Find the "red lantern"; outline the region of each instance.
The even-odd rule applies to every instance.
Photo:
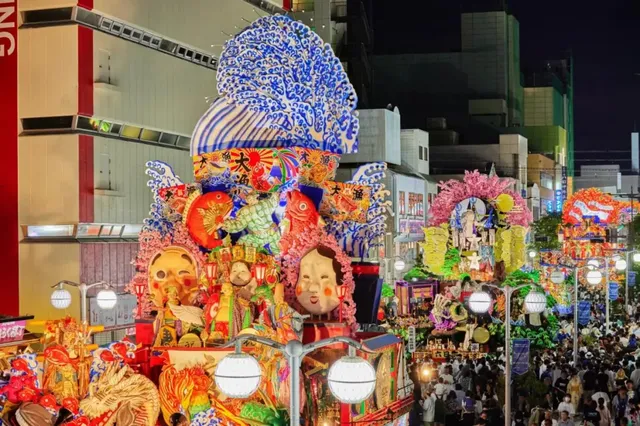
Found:
[[[339,310],[339,322],[342,323],[343,303],[347,293],[347,285],[342,284],[344,285],[338,285],[337,288],[337,292],[340,303]]]
[[[254,272],[254,277],[255,277],[258,284],[258,285],[262,285],[263,281],[264,281],[267,265],[263,263],[258,263],[256,264],[255,264],[253,272]]]
[[[142,318],[142,298],[144,295],[146,291],[146,287],[147,287],[145,283],[137,282],[134,286],[134,290],[138,300],[138,304],[137,315],[138,318]]]
[[[218,263],[216,262],[208,262],[204,265],[205,267],[205,274],[208,281],[210,285],[217,279],[218,267]]]

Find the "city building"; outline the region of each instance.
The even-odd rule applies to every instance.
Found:
[[[452,46],[448,38],[439,35],[433,39],[442,43],[429,45],[424,52],[401,54],[377,54],[371,59],[376,78],[374,84],[374,104],[382,106],[390,103],[402,109],[405,126],[424,128],[427,117],[443,117],[448,121],[448,126],[461,134],[462,140],[494,139],[500,128],[523,126],[523,88],[521,84],[519,42],[519,22],[505,7],[480,11],[476,8],[458,15],[459,25],[449,29],[458,31],[458,44]],[[432,20],[440,17],[431,15]]]
[[[542,154],[530,154],[527,159],[528,169],[527,168],[528,194],[530,198],[529,206],[535,220],[550,213],[558,212],[562,210],[563,201],[562,182],[562,167],[552,159]],[[536,192],[539,197],[534,197]]]
[[[544,61],[536,67],[528,70],[525,75],[524,102],[524,126],[508,129],[512,131],[517,131],[529,139],[529,150],[534,153],[542,154],[553,159],[559,164],[567,168],[568,186],[570,193],[574,174],[574,135],[573,112],[573,82],[572,59],[569,55],[568,59]]]
[[[461,179],[465,170],[478,170],[484,173],[489,173],[494,166],[497,174],[502,177],[512,177],[516,182],[513,189],[524,194],[527,187],[528,150],[526,138],[518,134],[503,134],[498,136],[498,143],[486,144],[440,145],[430,145],[430,176],[438,181],[452,179]]]
[[[68,1],[21,1],[17,69],[20,75],[14,119],[20,123],[20,136],[16,138],[17,156],[2,159],[10,176],[7,193],[16,192],[16,199],[5,199],[19,214],[4,224],[20,233],[1,240],[6,261],[3,314],[35,314],[40,320],[61,316],[50,304],[51,286],[62,280],[86,283],[105,281],[121,291],[134,272],[131,262],[135,257],[137,236],[152,201],[144,165],[149,160],[166,160],[185,181],[191,180],[193,173],[189,152],[190,136],[195,124],[207,108],[205,96],[215,97],[217,57],[225,40],[265,13],[285,11],[274,3],[236,0],[189,0],[189,6],[170,0],[92,0]],[[73,293],[73,302],[66,312],[78,316],[80,307],[78,297]]]
[[[388,169],[383,183],[390,192],[391,210],[387,220],[387,233],[389,237],[385,243],[385,252],[387,257],[400,256],[407,265],[403,271],[395,271],[395,279],[399,277],[415,263],[418,247],[417,243],[424,239],[423,228],[426,224],[429,201],[434,198],[437,192],[435,181],[428,179],[430,147],[428,133],[418,129],[401,130],[401,119],[399,109],[391,110],[387,109],[359,110],[360,124],[358,153],[342,155],[336,178],[343,181],[349,180],[359,165],[372,162],[385,161]]]

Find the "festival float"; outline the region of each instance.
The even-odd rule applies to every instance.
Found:
[[[218,97],[195,127],[191,144],[195,183],[183,182],[166,163],[147,163],[154,203],[140,235],[140,248],[136,263],[137,274],[128,288],[139,296],[142,317],[137,330],[138,340],[150,347],[148,373],[158,384],[162,420],[168,425],[181,421],[195,425],[281,425],[300,415],[308,425],[401,418],[410,402],[398,395],[404,383],[402,341],[388,334],[358,334],[353,296],[359,269],[352,267],[352,258],[365,261],[384,233],[385,190],[381,182],[386,166],[381,163],[362,166],[347,183],[333,181],[341,154],[357,150],[358,123],[355,93],[338,59],[318,35],[302,24],[281,16],[261,18],[226,43],[218,64]],[[358,354],[372,364],[379,379],[370,397],[356,404],[341,403],[330,391],[328,369],[347,352],[341,342],[313,351],[303,358],[300,368],[290,368],[291,359],[261,341],[277,346],[299,341],[306,345],[331,337],[353,338],[360,344]],[[262,378],[251,396],[240,398],[221,392],[214,376],[234,351],[229,342],[249,342],[243,347],[258,363]],[[300,395],[300,413],[291,413],[291,394]],[[143,321],[156,313],[152,323]],[[291,389],[291,383],[299,383],[299,389]]]
[[[558,310],[562,315],[570,312],[573,303],[571,294],[565,289],[566,281],[573,281],[574,267],[578,272],[578,283],[583,293],[590,293],[589,297],[581,297],[602,304],[607,284],[616,289],[625,281],[624,272],[615,267],[616,261],[626,257],[626,241],[616,239],[617,231],[631,219],[631,206],[629,202],[621,201],[594,188],[578,190],[564,203],[561,223],[557,233],[560,250],[540,250],[540,258],[541,282],[545,288],[558,302]],[[586,266],[590,261],[599,267],[602,260],[607,264],[602,275],[608,278],[594,284],[588,282],[587,275],[590,271]],[[588,313],[590,301],[581,302]],[[562,276],[551,276],[555,273]]]
[[[298,424],[301,417],[306,425],[327,425],[351,423],[404,424],[412,401],[411,393],[406,391],[403,341],[388,333],[357,332],[355,286],[380,274],[375,263],[367,262],[384,235],[388,193],[381,182],[387,165],[380,163],[364,165],[346,182],[333,181],[341,154],[357,150],[358,121],[355,92],[331,47],[309,28],[282,15],[260,18],[225,44],[217,71],[218,97],[195,126],[191,145],[195,182],[180,179],[168,164],[153,160],[146,165],[154,200],[139,237],[139,250],[135,260],[136,274],[126,289],[137,296],[136,345],[126,340],[98,349],[88,343],[92,328],[68,318],[46,324],[43,352],[19,351],[2,362],[6,373],[0,388],[3,422],[9,425],[234,425],[241,426]],[[343,382],[353,371],[360,371],[361,382]],[[233,378],[227,373],[230,364],[242,367]],[[380,285],[367,298],[379,301]]]
[[[428,226],[424,228],[425,240],[421,245],[423,250],[423,265],[410,281],[396,282],[397,312],[428,312],[428,324],[420,324],[425,341],[422,349],[415,353],[414,357],[439,360],[457,354],[470,358],[477,358],[481,352],[486,352],[490,334],[486,324],[478,322],[477,318],[469,315],[464,303],[471,293],[480,289],[483,282],[502,283],[510,275],[518,272],[525,263],[525,243],[532,216],[523,198],[511,189],[515,183],[513,179],[501,178],[493,173],[486,175],[474,171],[466,172],[462,181],[450,180],[439,184],[440,192],[431,205]],[[490,311],[492,320],[499,323],[504,321],[504,300],[497,296],[497,302]],[[399,324],[414,323],[414,319],[400,317],[391,321]]]

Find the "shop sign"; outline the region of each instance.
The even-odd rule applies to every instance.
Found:
[[[0,323],[0,343],[22,340],[26,326],[26,320],[19,321],[13,321],[2,323]]]

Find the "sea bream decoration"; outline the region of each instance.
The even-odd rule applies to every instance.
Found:
[[[269,380],[264,380],[256,397],[240,403],[225,399],[216,393],[206,392],[215,360],[202,364],[195,359],[187,368],[174,365],[169,348],[184,346],[195,348],[223,343],[243,333],[266,336],[282,343],[302,338],[303,322],[313,320],[333,323],[352,333],[356,328],[351,257],[365,258],[384,236],[388,192],[381,183],[386,166],[383,162],[364,166],[347,182],[334,182],[340,155],[357,151],[358,120],[356,94],[338,58],[316,33],[304,25],[284,16],[266,16],[257,20],[226,43],[220,57],[217,78],[218,97],[199,120],[192,135],[191,146],[195,182],[182,181],[166,163],[154,161],[147,164],[154,201],[140,236],[140,248],[135,264],[138,272],[128,289],[146,289],[140,297],[145,318],[155,311],[153,347],[167,349],[167,363],[159,383],[162,412],[165,422],[181,415],[194,424],[218,424],[245,424],[247,420],[269,424],[281,424],[290,391],[282,378],[291,374],[283,357],[270,351],[256,353]]]

